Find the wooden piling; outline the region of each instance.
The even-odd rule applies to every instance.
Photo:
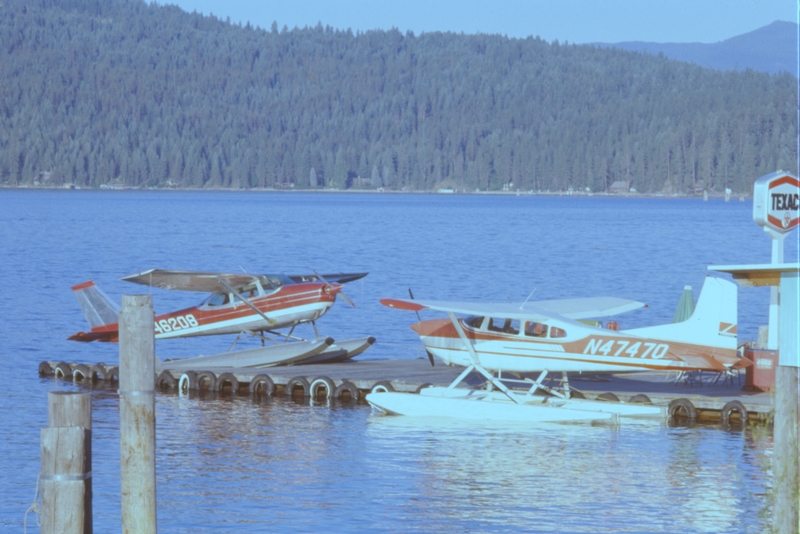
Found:
[[[86,480],[92,475],[87,472],[85,461],[85,445],[86,431],[81,427],[41,428],[41,458],[40,477],[42,534],[84,534],[91,525],[91,516],[85,516],[86,494]]]
[[[122,301],[122,307],[119,317],[119,341],[120,347],[119,372],[120,426],[122,511],[122,532],[127,533],[137,533],[148,534],[156,532],[155,438],[154,390],[155,386],[154,319],[151,295],[124,295]]]
[[[64,391],[51,391],[47,398],[48,428],[43,428],[41,434],[41,459],[40,484],[42,495],[42,534],[61,533],[91,534],[92,530],[92,402],[90,394]]]
[[[798,426],[798,367],[778,365],[776,372],[774,435],[774,466],[773,470],[774,476],[775,499],[773,517],[773,532],[780,534],[793,534],[800,531],[798,509],[800,470],[798,458]]]

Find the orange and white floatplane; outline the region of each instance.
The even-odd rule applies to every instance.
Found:
[[[249,334],[261,338],[261,347],[206,356],[160,362],[160,368],[181,369],[228,367],[263,367],[304,363],[330,363],[350,359],[368,349],[376,341],[372,336],[336,342],[332,338],[319,336],[315,321],[329,310],[339,296],[354,307],[353,302],[341,291],[345,283],[363,278],[368,273],[351,273],[298,275],[227,273],[151,269],[120,278],[125,281],[170,290],[210,293],[201,303],[195,306],[156,316],[154,321],[155,339],[160,339],[227,334],[238,334],[234,346],[242,334]],[[71,287],[92,330],[74,334],[67,339],[85,342],[115,342],[119,340],[118,307],[92,280]],[[316,335],[315,339],[307,340],[293,336],[295,326],[310,322]],[[290,328],[288,333],[277,332],[282,328]],[[273,345],[264,346],[267,340]]]
[[[380,300],[387,307],[418,312],[427,309],[447,313],[446,319],[420,321],[412,325],[429,354],[448,364],[466,367],[448,387],[431,387],[421,390],[419,395],[383,391],[370,393],[366,398],[373,407],[386,414],[444,416],[477,419],[494,418],[533,421],[601,420],[621,416],[665,416],[665,407],[628,403],[615,403],[586,400],[568,386],[567,372],[670,371],[709,370],[723,372],[746,367],[752,363],[737,352],[737,288],[732,282],[707,276],[694,313],[684,322],[620,331],[612,321],[603,329],[601,319],[644,307],[643,303],[615,297],[600,297],[541,301],[518,304],[500,304],[393,299]],[[487,381],[479,390],[456,387],[475,371]],[[557,389],[544,384],[548,373],[562,373],[562,386]],[[521,373],[539,373],[536,379],[523,377]]]

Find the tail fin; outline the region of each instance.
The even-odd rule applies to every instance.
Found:
[[[119,306],[110,299],[92,280],[75,286],[71,288],[75,294],[81,308],[89,324],[92,329],[109,324],[118,323],[118,314],[120,310]]]
[[[628,332],[636,335],[669,341],[703,345],[716,348],[737,350],[737,286],[733,283],[719,278],[707,277],[705,281],[693,314],[683,322],[629,330]]]

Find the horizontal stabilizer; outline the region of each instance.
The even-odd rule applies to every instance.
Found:
[[[681,360],[687,363],[690,368],[694,368],[702,370],[725,371],[727,368],[714,358],[709,356],[697,355],[677,355]]]
[[[113,331],[111,332],[79,332],[67,338],[69,340],[84,342],[91,342],[95,341],[106,342],[119,342],[119,331]]]

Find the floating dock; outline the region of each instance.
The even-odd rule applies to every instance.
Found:
[[[156,389],[165,392],[189,391],[272,396],[278,394],[353,401],[363,400],[365,395],[377,387],[392,391],[415,393],[429,385],[448,386],[463,369],[439,364],[432,367],[427,359],[373,360],[263,368],[229,368],[199,369],[191,371],[165,369],[157,372]],[[730,375],[694,372],[683,376],[654,372],[632,372],[628,373],[569,373],[570,388],[590,399],[600,397],[611,402],[651,402],[657,405],[671,405],[682,399],[692,403],[672,415],[705,421],[737,420],[745,409],[750,421],[768,421],[773,410],[772,396],[769,392],[743,391],[744,375]],[[45,361],[39,365],[39,374],[78,383],[118,381],[118,369],[113,366]],[[475,386],[483,382],[476,375]]]

